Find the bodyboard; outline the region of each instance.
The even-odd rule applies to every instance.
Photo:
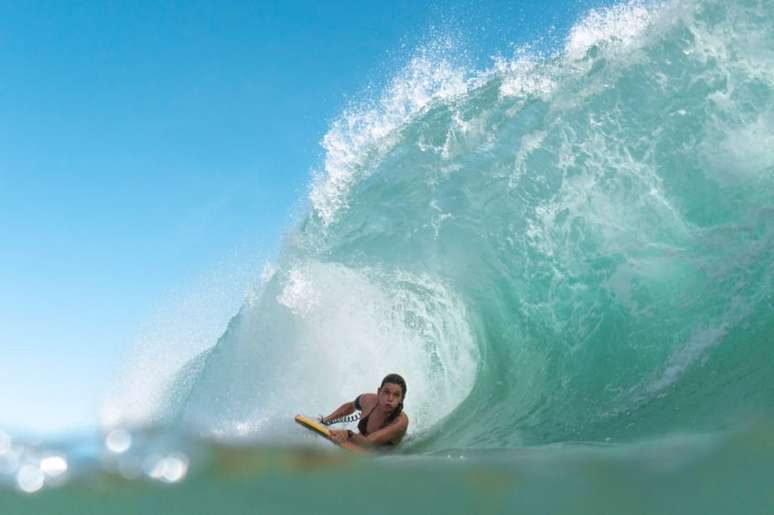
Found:
[[[294,420],[303,427],[323,437],[329,441],[343,448],[356,453],[365,452],[362,448],[350,442],[339,442],[332,438],[330,430],[323,424],[317,421],[302,415],[297,415]]]

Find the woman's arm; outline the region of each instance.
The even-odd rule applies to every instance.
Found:
[[[408,418],[403,412],[397,420],[386,427],[372,433],[365,437],[355,432],[348,440],[353,443],[361,447],[367,448],[372,447],[376,447],[398,440],[404,436],[407,430],[408,424]]]
[[[321,421],[324,423],[332,419],[347,415],[352,414],[355,410],[354,402],[348,402],[343,404],[328,416],[323,417]]]

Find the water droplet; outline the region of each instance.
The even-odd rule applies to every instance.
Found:
[[[180,454],[173,454],[165,457],[156,462],[149,473],[150,477],[164,482],[171,483],[177,482],[184,478],[188,470],[189,461],[186,455]]]
[[[58,456],[49,456],[41,460],[40,465],[40,469],[46,476],[53,477],[57,477],[65,473],[68,469],[68,464],[65,458]]]
[[[132,441],[131,435],[128,431],[121,429],[114,429],[108,433],[105,439],[105,444],[108,450],[113,453],[118,454],[124,453],[131,447]]]
[[[10,436],[6,433],[0,429],[0,456],[7,454],[11,449],[11,444],[12,442]]]
[[[18,487],[23,491],[27,493],[34,493],[41,489],[44,483],[45,477],[39,467],[29,464],[21,467],[16,476]]]

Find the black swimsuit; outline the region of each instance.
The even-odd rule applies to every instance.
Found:
[[[374,406],[365,417],[361,417],[361,418],[358,424],[358,430],[362,436],[367,437],[368,435],[367,427],[368,423],[368,419],[378,405],[378,403],[374,405]],[[360,395],[354,400],[354,407],[357,409],[363,411],[360,403]],[[379,428],[380,430],[393,422],[396,417],[390,417],[387,418],[386,424]],[[390,446],[395,445],[395,442],[390,441],[380,445],[386,446]]]

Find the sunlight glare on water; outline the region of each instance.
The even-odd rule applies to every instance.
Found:
[[[16,479],[19,489],[26,493],[35,493],[43,487],[45,478],[44,474],[39,467],[31,464],[28,464],[21,467],[16,475]]]
[[[148,472],[149,477],[167,483],[174,483],[179,481],[185,477],[188,471],[189,462],[188,457],[180,453],[174,453],[160,459],[154,463]]]
[[[6,433],[0,429],[0,456],[4,456],[10,451],[11,447],[11,440],[10,436]]]
[[[54,478],[61,476],[67,472],[68,468],[68,461],[62,456],[53,455],[45,457],[41,460],[40,467],[41,470],[46,476]]]
[[[110,431],[105,438],[105,445],[109,451],[115,454],[121,454],[129,450],[132,444],[132,439],[131,435],[128,431],[121,429],[115,429]]]

